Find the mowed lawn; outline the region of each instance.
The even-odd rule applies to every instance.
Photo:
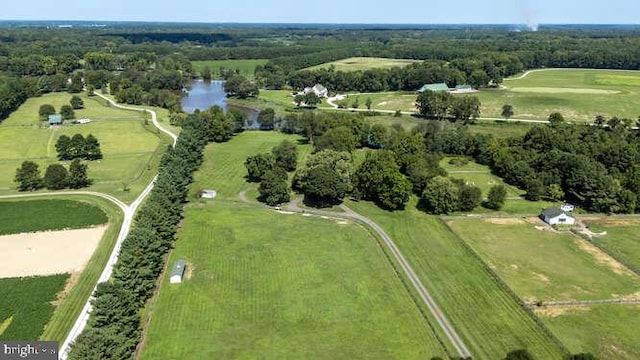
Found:
[[[126,200],[134,197],[148,183],[155,170],[161,144],[165,142],[150,122],[146,126],[139,112],[127,111],[105,106],[105,102],[95,97],[82,96],[85,103],[85,109],[76,110],[76,118],[89,118],[93,122],[82,125],[74,125],[69,122],[57,129],[42,127],[37,116],[39,105],[48,103],[59,109],[61,105],[67,103],[72,95],[65,93],[56,93],[29,100],[0,125],[0,190],[15,189],[16,185],[14,181],[15,171],[24,160],[36,161],[43,175],[49,164],[58,163],[55,143],[62,134],[70,137],[77,133],[86,136],[91,133],[99,140],[104,159],[96,161],[88,162],[89,168],[88,175],[95,180],[93,189],[114,194]],[[122,182],[127,182],[132,189],[127,193],[122,191]]]
[[[196,73],[201,75],[203,70],[208,67],[211,72],[213,78],[220,78],[220,68],[225,68],[233,70],[233,71],[238,70],[239,74],[248,78],[253,78],[256,66],[265,64],[269,61],[266,59],[230,59],[228,60],[218,60],[192,61],[191,63]]]
[[[346,72],[355,71],[362,71],[372,69],[382,68],[403,67],[420,61],[421,60],[385,58],[375,57],[351,57],[306,68],[305,70],[312,70],[328,68],[332,65],[334,66],[336,71],[342,71]]]
[[[490,275],[482,263],[465,248],[460,238],[456,237],[439,218],[427,215],[415,209],[415,201],[408,205],[407,210],[400,212],[386,212],[367,202],[348,202],[351,208],[377,222],[393,239],[470,350],[475,359],[502,359],[509,351],[526,348],[538,359],[560,359],[563,355],[561,349],[543,330],[533,319]]]
[[[561,233],[539,230],[535,227],[544,225],[536,219],[471,219],[451,220],[446,223],[481,255],[519,296],[528,301],[601,300],[629,296],[640,291],[640,277],[623,268],[614,260],[598,250],[587,242],[571,233]]]
[[[482,116],[501,118],[501,109],[504,104],[512,104],[514,111],[513,118],[532,119],[546,119],[550,113],[558,111],[569,121],[580,122],[593,122],[596,115],[602,115],[607,118],[614,117],[636,119],[640,113],[640,71],[585,70],[571,69],[572,70],[553,69],[533,72],[524,78],[511,80],[506,79],[503,83],[508,89],[486,89],[477,94],[482,104],[481,110]]]
[[[164,278],[141,359],[259,359],[315,358],[338,359],[366,358],[375,359],[427,359],[444,353],[403,284],[395,274],[375,240],[360,226],[335,220],[284,214],[247,205],[214,204],[194,205],[187,208],[183,225],[169,263],[183,258],[188,262],[187,280],[179,285],[172,285]]]
[[[618,218],[591,220],[585,221],[593,232],[601,232],[606,231],[606,235],[593,238],[593,242],[605,249],[626,264],[636,269],[636,271],[640,271],[640,237],[638,237],[640,230],[640,219]]]
[[[239,193],[253,186],[246,182],[247,171],[244,163],[247,157],[263,153],[270,153],[272,149],[286,139],[296,144],[302,137],[288,135],[277,132],[246,131],[237,135],[227,143],[213,143],[207,146],[205,153],[205,160],[200,169],[194,174],[195,183],[192,187],[192,194],[202,189],[214,189],[218,192],[217,199],[232,200],[239,200]],[[299,158],[298,166],[301,166],[312,149],[308,144],[304,146],[298,146]]]
[[[596,305],[598,306],[579,307],[555,309],[540,315],[549,328],[554,332],[573,353],[589,352],[593,354],[599,359],[635,360],[640,358],[640,336],[638,332],[640,325],[640,305]]]

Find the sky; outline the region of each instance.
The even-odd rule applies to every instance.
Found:
[[[146,0],[116,0],[98,1],[76,0],[20,0],[11,2],[11,6],[3,6],[0,12],[0,20],[73,20],[194,22],[217,23],[221,22],[260,23],[356,23],[441,24],[536,24],[540,23],[555,24],[640,24],[640,0],[420,0],[319,0],[182,0],[178,1]]]

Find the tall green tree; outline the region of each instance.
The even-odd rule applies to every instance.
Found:
[[[509,104],[504,104],[502,107],[502,109],[501,116],[505,118],[505,120],[507,120],[513,116],[514,114],[513,106]]]
[[[283,177],[280,171],[283,171],[281,167],[268,171],[265,175],[258,188],[259,196],[258,200],[272,206],[281,204],[290,201],[290,194],[287,180],[286,171]]]
[[[323,150],[310,156],[305,166],[298,170],[294,179],[294,184],[296,189],[300,189],[305,195],[305,202],[310,205],[322,207],[339,203],[352,189],[351,179],[353,175],[353,167],[351,159],[351,155],[347,152],[339,152],[332,150]]]
[[[283,140],[280,144],[272,149],[272,153],[275,159],[276,165],[284,169],[289,172],[291,171],[295,171],[297,167],[297,163],[298,151],[297,146],[292,142],[288,140]]]
[[[314,107],[320,103],[321,99],[313,92],[310,92],[304,95],[304,104],[309,107]]]
[[[47,167],[44,177],[44,184],[47,189],[54,190],[58,190],[66,188],[68,185],[68,171],[63,165],[59,164],[52,164]]]
[[[438,176],[428,181],[423,191],[421,199],[425,208],[429,213],[436,214],[447,214],[455,211],[459,209],[459,189],[451,180],[445,177]]]
[[[410,197],[412,188],[411,184],[401,172],[395,160],[395,155],[392,151],[386,150],[381,150],[373,152],[367,153],[365,161],[358,167],[353,176],[353,184],[357,193],[364,198],[376,202],[380,207],[391,210],[403,209]]]
[[[66,160],[70,159],[70,157],[68,153],[68,148],[71,142],[71,138],[69,138],[69,136],[62,134],[58,139],[56,142],[55,146],[56,152],[57,150],[58,158],[61,160]]]
[[[56,112],[54,107],[50,104],[44,104],[40,106],[39,111],[39,117],[41,121],[45,121],[48,120],[49,115],[54,115]]]
[[[274,128],[276,121],[275,111],[274,109],[269,107],[264,109],[259,112],[257,120],[260,125],[260,128],[264,130],[271,130]]]
[[[451,115],[456,121],[460,121],[464,124],[474,123],[480,114],[480,108],[481,104],[479,99],[475,96],[463,96],[459,97],[453,97],[451,101],[450,110]]]
[[[75,113],[73,109],[70,105],[62,105],[61,109],[60,110],[60,116],[61,114],[63,120],[67,120],[74,119],[75,117]]]
[[[24,161],[21,165],[21,167],[17,169],[16,174],[14,180],[18,185],[18,189],[21,191],[33,191],[41,188],[43,184],[39,168],[37,164],[31,161]]]
[[[329,129],[321,136],[316,139],[314,143],[316,150],[330,150],[351,152],[356,149],[357,143],[357,139],[350,128],[346,126],[340,126]]]
[[[486,201],[484,205],[487,209],[500,210],[504,204],[506,197],[506,189],[504,185],[500,184],[499,185],[495,185],[491,187],[488,193]]]
[[[75,95],[71,97],[70,104],[73,109],[80,109],[84,108],[84,102],[81,97]]]
[[[67,183],[69,188],[76,189],[86,187],[92,184],[92,180],[88,178],[87,172],[88,166],[82,163],[79,159],[76,159],[71,162],[69,170],[68,179]]]
[[[101,150],[100,144],[98,140],[91,133],[85,138],[84,145],[84,158],[88,160],[95,160],[102,159],[103,156]]]
[[[245,162],[245,166],[248,172],[248,180],[252,182],[258,182],[263,180],[268,172],[274,170],[276,165],[276,161],[275,157],[271,154],[259,154],[248,157]]]

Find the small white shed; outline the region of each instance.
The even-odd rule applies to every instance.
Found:
[[[183,260],[177,260],[174,264],[171,271],[170,278],[170,283],[172,284],[181,283],[186,269],[186,262]]]
[[[547,209],[542,212],[542,217],[544,221],[550,225],[575,225],[576,219],[572,216],[559,207],[553,207]]]
[[[217,195],[217,191],[215,190],[202,190],[200,193],[200,197],[203,198],[210,199],[214,199]]]

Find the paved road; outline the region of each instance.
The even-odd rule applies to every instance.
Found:
[[[50,193],[22,194],[0,196],[0,199],[5,199],[31,197],[56,196],[81,195],[97,196],[108,200],[114,203],[123,211],[124,217],[116,243],[107,263],[100,276],[98,283],[107,281],[112,277],[113,268],[117,261],[122,243],[129,234],[135,213],[140,205],[153,188],[157,175],[148,185],[134,202],[130,206],[111,195],[107,194],[89,191],[67,191]],[[59,349],[59,356],[60,360],[66,360],[70,348],[70,344],[78,337],[85,327],[91,310],[91,302],[93,295],[86,302],[79,316],[73,326],[69,334]],[[127,110],[142,111],[146,111],[151,115],[153,124],[161,131],[171,137],[175,146],[178,137],[170,131],[161,126],[157,120],[157,114],[151,110],[119,105],[112,100],[96,92],[96,95],[110,102],[111,106]],[[96,285],[92,293],[96,291],[97,283]]]
[[[345,205],[340,205],[344,212],[335,212],[312,209],[301,209],[298,205],[298,201],[294,200],[287,207],[288,211],[311,213],[323,216],[338,218],[346,218],[358,221],[365,224],[377,232],[381,237],[387,246],[418,293],[420,297],[435,318],[438,324],[454,346],[461,357],[466,358],[471,357],[471,353],[461,339],[449,322],[444,314],[420,280],[410,265],[406,260],[389,235],[376,223],[370,219],[355,212]]]

